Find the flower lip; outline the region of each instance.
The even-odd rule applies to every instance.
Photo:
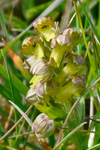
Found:
[[[56,25],[53,20],[49,17],[48,18],[44,17],[41,18],[39,18],[35,23],[34,21],[33,26],[37,34],[41,36],[41,38],[46,40],[48,42],[53,38],[54,38],[56,34],[56,30],[57,26],[56,27],[57,23]]]
[[[39,18],[36,22],[33,23],[33,27],[36,28],[37,28],[38,25],[41,25],[42,28],[48,27],[46,26],[50,24],[47,23],[49,23],[53,26],[54,26],[54,22],[52,18],[51,17],[45,18],[47,17],[43,17]]]
[[[29,46],[33,46],[31,45],[35,46],[35,43],[40,43],[41,41],[39,36],[29,36],[31,37],[27,37],[26,40],[25,38],[22,44],[22,48],[28,47]]]

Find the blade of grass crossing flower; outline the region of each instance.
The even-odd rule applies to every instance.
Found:
[[[4,20],[4,16],[2,10],[0,8],[0,20],[1,26],[6,38],[7,38],[8,42],[10,40],[8,32],[6,28],[6,26]]]
[[[19,112],[21,114],[31,127],[32,127],[32,122],[26,114],[15,104],[13,102],[9,100],[9,101]]]
[[[15,102],[14,95],[13,87],[11,78],[8,66],[5,56],[2,50],[1,50],[3,57],[3,58],[5,62],[7,73],[10,87],[11,93],[12,101]],[[18,118],[16,109],[15,111],[15,120],[17,123]],[[16,130],[18,134],[18,127],[16,127]]]
[[[58,145],[52,150],[58,150],[61,145],[66,141],[76,132],[84,125],[87,123],[85,122],[84,122],[78,126],[73,130],[66,136],[61,140],[62,141],[58,143]]]

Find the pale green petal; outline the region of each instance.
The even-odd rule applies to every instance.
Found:
[[[58,44],[56,44],[56,46],[51,53],[50,60],[51,67],[52,66],[57,68],[58,67],[59,67],[62,60],[64,54],[67,49],[67,46],[66,45],[62,46],[61,46]]]
[[[41,29],[40,32],[41,34],[42,32],[42,34],[48,43],[52,38],[56,37],[55,36],[55,32],[51,29],[53,28],[49,26],[49,27],[45,29],[46,28]]]

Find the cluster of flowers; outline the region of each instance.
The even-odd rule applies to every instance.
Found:
[[[58,22],[55,22],[50,18],[43,17],[43,18],[38,19],[33,25],[35,31],[38,36],[31,36],[26,38],[23,42],[21,52],[23,55],[27,57],[27,58],[24,62],[24,68],[29,69],[30,73],[34,75],[33,76],[30,82],[31,85],[29,90],[27,93],[26,97],[26,101],[31,104],[35,104],[39,103],[41,104],[45,102],[48,106],[48,102],[50,102],[51,98],[55,103],[59,103],[63,105],[64,102],[70,100],[75,97],[79,96],[84,92],[86,75],[87,73],[87,68],[85,64],[84,58],[74,53],[75,47],[80,43],[82,35],[78,33],[75,29],[69,28],[68,28],[61,33],[59,28],[58,26]],[[54,124],[52,121],[52,125],[54,128]],[[46,117],[42,117],[43,120]],[[52,126],[50,130],[53,130]],[[41,119],[40,120],[38,124],[40,124],[40,123]]]

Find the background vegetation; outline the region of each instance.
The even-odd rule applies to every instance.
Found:
[[[69,27],[75,28],[77,31],[82,33],[82,39],[75,52],[75,53],[84,57],[88,68],[87,78],[85,91],[83,95],[77,101],[71,111],[72,111],[76,108],[81,112],[81,123],[87,120],[87,124],[83,128],[79,129],[80,127],[75,130],[74,124],[71,129],[66,124],[64,131],[63,130],[65,139],[64,142],[61,138],[61,144],[64,143],[60,148],[59,144],[57,149],[65,150],[76,150],[74,149],[82,150],[80,146],[77,148],[76,144],[75,146],[76,141],[85,147],[83,150],[87,149],[88,150],[92,149],[99,150],[100,148],[100,126],[99,122],[100,116],[100,81],[100,65],[99,61],[100,57],[100,0],[79,0],[75,1],[69,0],[47,0],[21,0],[23,1],[17,0],[12,1],[10,0],[0,0],[0,45],[1,49],[0,56],[0,138],[0,150],[7,149],[14,150],[18,149],[29,150],[42,150],[43,148],[33,134],[32,135],[31,129],[27,122],[23,119],[19,120],[21,116],[7,100],[11,100],[25,112],[29,109],[29,117],[33,122],[40,113],[39,110],[32,106],[27,105],[25,102],[25,97],[27,92],[29,88],[29,82],[32,76],[28,71],[23,69],[22,65],[25,58],[20,54],[20,50],[22,47],[22,43],[25,38],[31,35],[35,35],[32,25],[34,21],[37,17],[46,16],[52,17],[54,21],[59,21],[61,31]],[[56,128],[54,134],[47,139],[46,139],[49,144],[46,149],[53,149],[54,146],[60,133],[59,132],[64,124],[65,116],[61,121],[55,120]],[[77,138],[77,141],[75,138],[71,139],[73,135],[78,129],[82,136]],[[9,47],[5,46],[4,42],[1,38],[5,39]],[[98,123],[88,120],[90,119],[94,119],[98,121]],[[80,102],[81,107],[75,107]],[[69,112],[67,117],[71,117]],[[58,114],[61,112],[55,112]],[[53,112],[57,110],[52,110]]]

